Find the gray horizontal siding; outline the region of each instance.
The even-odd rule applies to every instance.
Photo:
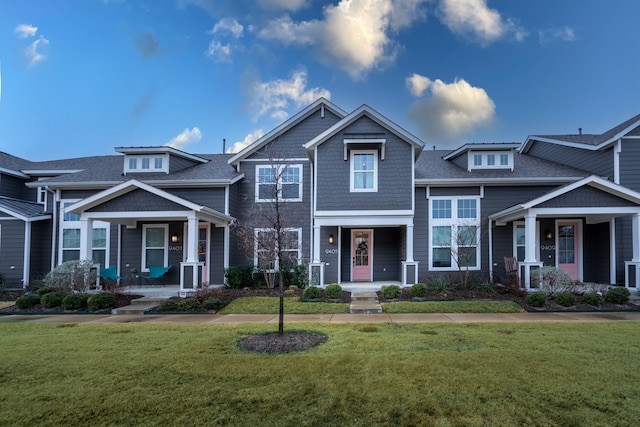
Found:
[[[167,189],[166,191],[174,195],[197,204],[211,208],[223,213],[225,212],[225,188],[217,187],[215,188],[205,188],[183,189]]]
[[[609,148],[602,151],[592,151],[550,143],[538,142],[534,142],[528,152],[529,155],[549,160],[558,163],[584,170],[596,175],[613,179],[613,150]]]
[[[136,189],[114,199],[105,202],[89,210],[91,212],[117,212],[140,211],[183,211],[188,210],[183,206],[141,189]]]
[[[633,202],[629,201],[590,186],[584,186],[549,200],[538,205],[539,208],[558,208],[581,207],[629,207],[636,206]]]
[[[8,221],[0,221],[0,269],[5,275],[6,285],[12,287],[22,287],[23,272],[25,223],[23,221],[12,220]]]
[[[25,185],[25,180],[10,175],[0,174],[0,195],[18,199],[25,199],[27,191],[27,187]],[[35,201],[35,197],[31,200]]]
[[[623,140],[622,145],[622,151],[620,157],[620,183],[636,191],[640,191],[640,167],[638,167],[638,159],[640,159],[640,140]]]

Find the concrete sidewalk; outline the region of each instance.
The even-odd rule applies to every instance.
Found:
[[[284,319],[285,323],[324,322],[337,324],[356,323],[477,323],[502,322],[591,322],[614,321],[640,321],[640,312],[575,312],[533,313],[523,312],[521,313],[493,313],[489,314],[467,313],[409,314],[326,314],[304,315],[286,314]],[[85,323],[90,324],[113,323],[196,323],[219,324],[257,323],[278,323],[278,314],[270,314],[178,314],[118,315],[104,314],[100,315],[88,314],[57,314],[53,315],[43,314],[28,315],[21,314],[17,315],[0,315],[0,323],[20,322],[31,323]]]

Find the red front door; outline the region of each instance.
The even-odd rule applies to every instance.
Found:
[[[371,269],[372,253],[372,230],[352,230],[352,281],[371,281],[372,277]]]
[[[559,222],[557,236],[558,268],[563,271],[567,272],[574,280],[578,280],[579,276],[579,263],[578,240],[578,222]]]

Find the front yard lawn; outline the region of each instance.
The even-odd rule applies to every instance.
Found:
[[[0,318],[0,346],[3,350],[0,365],[0,410],[3,426],[81,426],[160,425],[219,426],[223,425],[298,426],[447,426],[528,425],[631,426],[640,418],[640,401],[637,396],[640,373],[634,363],[640,351],[639,322],[436,324],[305,324],[304,329],[326,335],[328,341],[306,352],[272,355],[243,353],[237,342],[247,335],[275,331],[275,325],[255,324],[56,324],[12,323]]]
[[[240,297],[230,302],[230,303],[218,312],[221,314],[279,314],[279,297]],[[326,314],[349,313],[349,303],[304,302],[302,302],[294,298],[284,297],[284,310],[285,314]]]
[[[459,301],[433,301],[411,302],[390,302],[382,304],[384,312],[393,314],[402,313],[514,313],[523,311],[521,307],[513,301],[504,300],[500,301],[489,300],[483,301],[469,301],[461,300]]]

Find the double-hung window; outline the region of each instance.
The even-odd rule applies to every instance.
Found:
[[[274,270],[279,268],[280,262],[287,266],[297,265],[301,263],[302,249],[301,239],[302,237],[302,228],[287,228],[282,230],[280,246],[282,259],[278,258],[277,248],[278,246],[276,229],[255,229],[254,264],[260,267]]]
[[[143,227],[142,269],[142,271],[148,271],[148,266],[162,267],[168,265],[168,224],[145,224]]]
[[[376,192],[378,188],[378,160],[377,151],[373,150],[351,150],[350,175],[350,192]]]
[[[277,200],[284,201],[302,201],[302,180],[303,170],[302,165],[297,164],[293,165],[260,165],[256,166],[256,181],[255,196],[256,202],[268,202]]]
[[[61,216],[62,220],[60,224],[61,232],[61,241],[60,258],[61,262],[80,259],[81,232],[80,219],[80,215],[65,212],[65,208],[73,203],[72,201],[62,201]],[[100,221],[93,221],[92,237],[91,244],[91,257],[94,263],[99,263],[104,267],[108,265],[109,247],[108,249],[110,223]]]
[[[430,237],[429,241],[430,259],[430,270],[451,270],[460,268],[474,270],[479,268],[480,264],[479,237],[480,226],[479,213],[479,198],[473,197],[451,197],[447,198],[430,198]]]

